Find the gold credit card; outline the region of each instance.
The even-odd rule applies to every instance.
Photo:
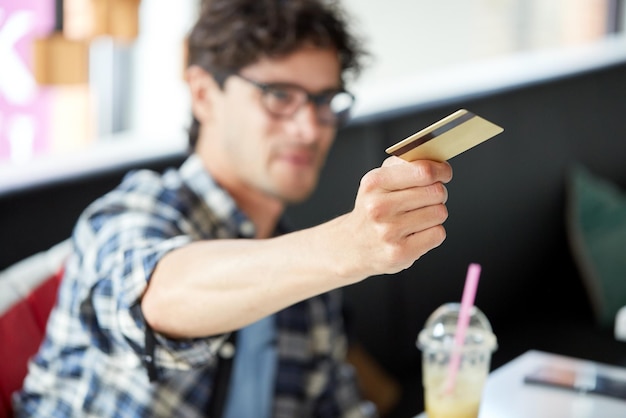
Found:
[[[464,109],[461,109],[386,149],[386,153],[397,156],[408,161],[423,159],[439,161],[445,161],[503,132],[503,128]]]

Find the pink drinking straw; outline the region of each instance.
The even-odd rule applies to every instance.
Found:
[[[473,307],[481,270],[481,265],[474,263],[469,265],[465,282],[457,325],[453,349],[448,372],[445,389],[445,393],[451,393],[455,387],[457,374],[459,369],[461,357],[461,351],[464,345],[466,332],[469,325],[471,308]]]

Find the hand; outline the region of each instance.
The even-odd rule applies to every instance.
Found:
[[[391,274],[410,267],[417,259],[430,250],[440,245],[446,237],[446,232],[442,224],[449,216],[445,205],[448,195],[444,184],[452,179],[452,170],[449,164],[425,160],[408,162],[396,157],[389,157],[382,166],[369,172],[362,178],[353,210],[343,220],[348,225],[348,247],[354,252],[348,255],[358,264],[351,266],[363,277],[379,274]]]

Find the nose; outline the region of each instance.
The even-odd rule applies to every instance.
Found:
[[[298,137],[302,142],[309,143],[314,142],[319,136],[321,126],[318,117],[318,113],[316,105],[308,100],[307,102],[303,104],[293,117],[294,124],[297,131]]]

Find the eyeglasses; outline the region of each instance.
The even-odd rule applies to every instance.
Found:
[[[354,95],[343,89],[334,89],[315,94],[310,93],[300,86],[287,83],[265,83],[256,81],[243,76],[237,73],[230,74],[236,76],[260,89],[262,93],[262,104],[269,113],[275,116],[282,117],[291,117],[306,103],[310,101],[315,106],[319,123],[326,125],[337,126],[343,125],[348,121],[350,114],[350,110],[355,100]]]

